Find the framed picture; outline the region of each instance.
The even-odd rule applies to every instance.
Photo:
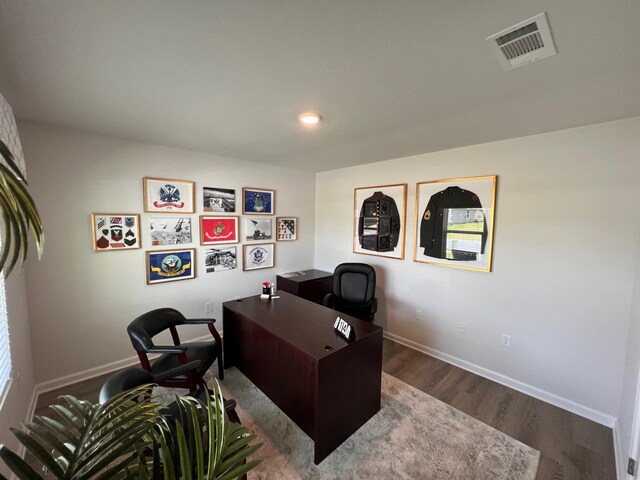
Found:
[[[487,272],[491,272],[491,265],[496,187],[497,176],[483,176],[422,182],[416,184],[416,200],[414,254],[414,261],[422,263]]]
[[[247,241],[260,240],[272,240],[272,218],[245,218],[245,238]]]
[[[144,207],[144,212],[161,213],[194,213],[194,205],[195,201],[194,196],[194,182],[190,181],[143,177]]]
[[[274,260],[275,252],[274,250],[275,244],[271,243],[267,243],[263,244],[249,244],[243,245],[243,270],[245,271],[269,268],[274,267]]]
[[[135,249],[141,248],[140,235],[140,219],[138,214],[92,213],[92,228],[93,246],[94,252]]]
[[[275,191],[248,187],[243,187],[243,214],[258,215],[273,215],[275,212],[274,208],[275,202]]]
[[[206,249],[204,253],[205,255],[205,267],[207,273],[212,273],[222,271],[232,270],[237,268],[237,246],[224,246],[222,247]]]
[[[177,249],[173,250],[153,251],[146,251],[146,265],[147,285],[195,278],[195,249]]]
[[[239,217],[235,216],[214,216],[200,215],[200,241],[201,245],[232,243],[238,243],[239,239],[238,228]]]
[[[236,210],[236,194],[234,189],[229,189],[210,187],[203,187],[203,209],[205,212],[228,213],[234,213]]]
[[[406,212],[406,196],[407,184],[388,185],[354,188],[354,220],[353,249],[354,253],[380,256],[398,259],[404,259]]]
[[[292,241],[297,240],[297,217],[276,217],[276,237],[277,241]]]
[[[191,217],[162,217],[160,218],[151,218],[149,221],[150,228],[151,244],[155,246],[181,244],[187,244],[192,242],[192,238]]]

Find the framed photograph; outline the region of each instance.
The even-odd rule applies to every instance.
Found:
[[[140,218],[138,214],[92,213],[92,228],[93,246],[94,252],[135,249],[141,248],[140,233]]]
[[[404,260],[405,235],[406,227],[406,198],[407,184],[389,185],[354,188],[354,216],[353,253],[373,255]]]
[[[298,224],[297,217],[276,217],[276,241],[292,241],[297,240],[297,222]]]
[[[205,245],[231,243],[238,243],[239,239],[238,228],[239,217],[235,216],[214,216],[200,215],[200,241],[201,245]]]
[[[195,196],[194,189],[194,182],[190,181],[143,177],[144,206],[144,211],[154,213],[194,213]]]
[[[228,213],[234,213],[236,210],[236,194],[234,189],[229,189],[210,187],[203,187],[203,209],[205,212]]]
[[[151,244],[154,246],[183,244],[187,244],[192,242],[192,238],[191,217],[162,217],[160,218],[151,218],[149,221],[150,228]]]
[[[206,249],[204,253],[205,255],[205,267],[207,273],[212,273],[222,271],[232,270],[237,268],[237,246],[222,246],[222,247]]]
[[[245,238],[247,241],[260,240],[272,240],[272,218],[245,218]]]
[[[271,243],[267,243],[263,244],[249,244],[243,245],[243,270],[245,271],[269,268],[274,267],[275,248],[275,244]]]
[[[415,262],[486,272],[491,271],[494,216],[497,176],[482,176],[421,182],[416,184],[416,200],[414,254],[413,258]]]
[[[195,249],[177,249],[175,250],[151,251],[146,251],[146,272],[148,285],[195,278]]]
[[[275,212],[274,208],[275,202],[275,191],[248,187],[243,187],[243,214],[258,215],[273,215]]]

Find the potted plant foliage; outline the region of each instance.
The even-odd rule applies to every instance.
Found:
[[[240,477],[261,462],[255,460],[247,462],[247,457],[259,449],[263,444],[251,444],[255,436],[249,429],[229,421],[224,408],[224,400],[216,381],[212,395],[208,396],[206,405],[192,397],[178,397],[177,401],[180,407],[180,421],[166,418],[158,403],[151,400],[153,385],[146,385],[121,393],[100,406],[68,396],[62,397],[63,402],[51,406],[58,417],[35,416],[33,421],[23,424],[24,430],[10,429],[42,467],[43,474],[6,447],[0,445],[0,458],[20,480],[52,478],[70,480],[118,480],[122,479],[165,480],[232,480]]]
[[[42,254],[44,243],[44,235],[41,220],[34,202],[26,188],[26,183],[19,168],[16,164],[13,155],[5,143],[0,140],[0,154],[5,163],[0,162],[0,207],[2,211],[3,229],[2,242],[0,248],[0,272],[6,276],[10,274],[21,255],[23,263],[26,259],[28,251],[28,236],[30,230],[35,238],[38,257]]]

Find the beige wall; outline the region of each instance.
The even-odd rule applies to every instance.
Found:
[[[359,261],[376,265],[382,303],[377,319],[393,337],[459,365],[611,426],[619,409],[640,232],[637,209],[640,204],[640,118],[632,119],[365,165],[317,174],[316,233],[315,266],[326,270],[343,261]],[[491,274],[413,263],[415,196],[415,182],[498,174],[493,267]],[[406,258],[402,260],[352,254],[353,187],[408,183],[407,235]],[[512,335],[512,349],[500,347],[502,333]],[[458,321],[467,323],[466,336],[457,331]],[[423,320],[416,319],[415,309],[422,310]]]
[[[24,123],[19,126],[30,173],[30,186],[42,215],[46,236],[45,254],[41,262],[31,262],[27,267],[27,283],[36,381],[43,382],[74,374],[132,357],[134,353],[126,333],[126,327],[131,320],[145,311],[162,306],[173,306],[188,316],[205,316],[205,302],[215,302],[214,316],[221,321],[221,303],[234,297],[258,293],[262,280],[274,281],[276,273],[313,267],[315,175],[278,167],[272,167],[204,154]],[[197,279],[147,286],[145,275],[145,250],[150,248],[148,221],[152,215],[143,213],[142,180],[144,176],[192,180],[196,182],[196,212],[202,213],[201,187],[206,186],[236,188],[238,206],[243,185],[276,189],[276,215],[299,216],[299,241],[276,244],[276,268],[247,272],[238,270],[205,274],[203,249],[199,245],[197,214],[192,216],[197,272]],[[91,212],[141,213],[143,249],[94,253],[92,249]],[[206,329],[190,329],[187,339],[206,334]]]

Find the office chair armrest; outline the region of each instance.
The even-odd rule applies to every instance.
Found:
[[[375,314],[377,312],[378,304],[377,298],[374,297],[372,300],[371,306],[371,310],[372,314]]]
[[[203,318],[199,318],[197,319],[184,319],[184,324],[212,324],[216,322],[216,319]]]
[[[188,372],[196,369],[200,366],[201,362],[200,360],[193,360],[181,365],[162,372],[154,375],[154,380],[156,383],[173,378],[177,376]]]
[[[154,346],[147,349],[145,353],[161,353],[159,354],[168,353],[184,353],[186,350],[186,348],[178,345],[179,346]]]
[[[334,303],[335,295],[334,293],[327,293],[322,301],[322,305],[326,307],[332,308]]]

